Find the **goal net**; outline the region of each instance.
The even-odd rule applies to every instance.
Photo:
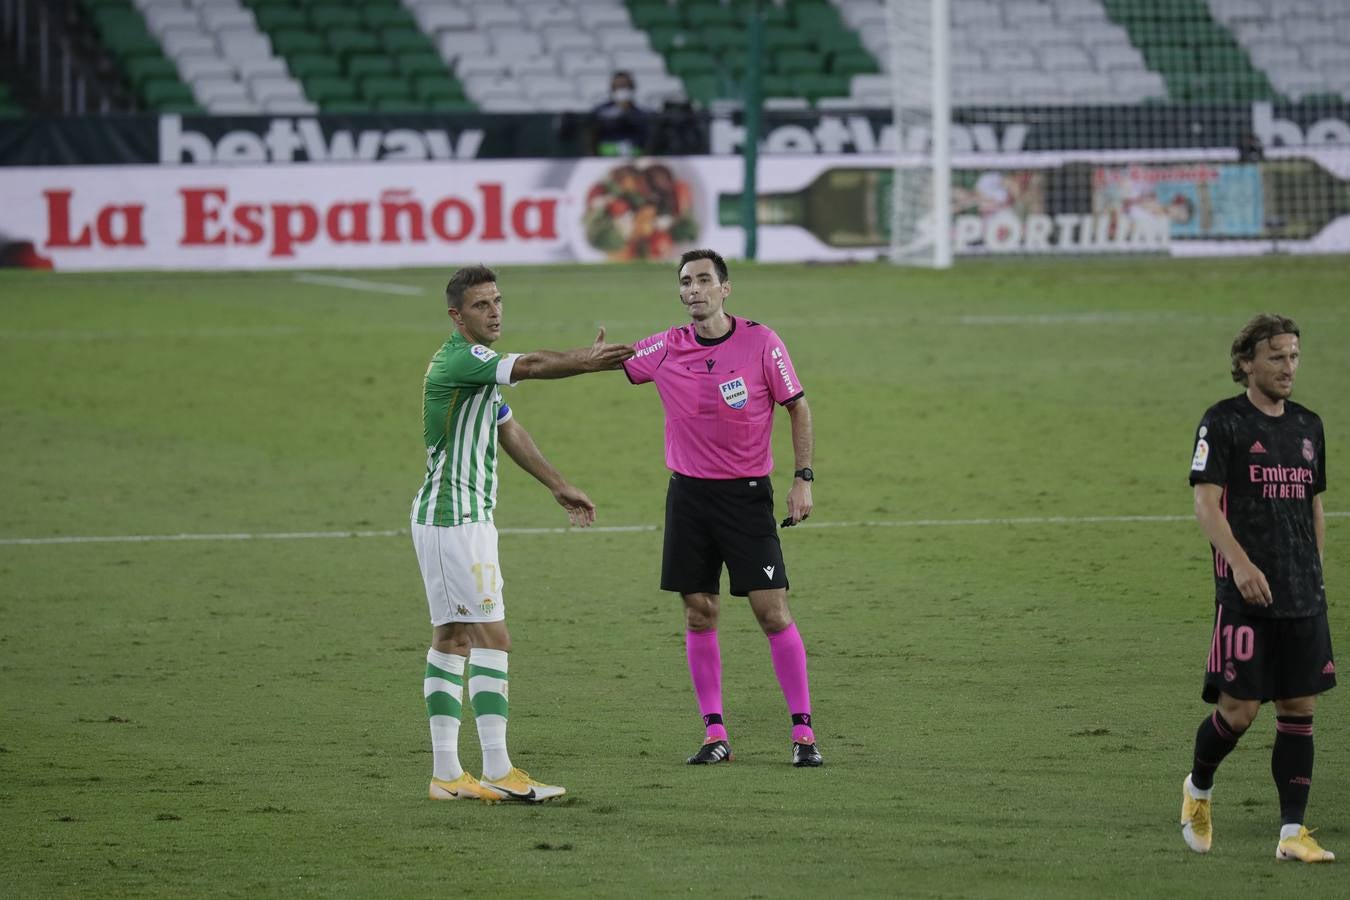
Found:
[[[873,176],[888,182],[887,253],[897,263],[945,267],[955,257],[998,254],[1165,253],[1180,255],[1350,251],[1350,4],[1343,0],[832,0],[843,21],[855,30],[881,71],[852,76],[851,99],[866,108],[888,111],[895,138]]]

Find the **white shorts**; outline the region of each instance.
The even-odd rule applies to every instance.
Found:
[[[498,559],[498,535],[494,523],[476,522],[452,526],[430,526],[413,522],[411,528],[414,546],[425,585],[431,622],[435,626],[455,622],[491,622],[504,620],[503,582]]]

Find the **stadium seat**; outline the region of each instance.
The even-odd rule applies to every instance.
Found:
[[[469,11],[460,7],[448,6],[427,5],[417,7],[414,16],[415,22],[423,33],[433,36],[442,31],[449,30],[465,30],[473,28],[473,19]]]
[[[302,80],[315,76],[330,76],[337,75],[342,71],[338,60],[330,55],[306,53],[289,57],[289,67],[294,76]]]
[[[594,51],[581,50],[565,52],[557,57],[560,69],[563,74],[571,76],[592,75],[599,75],[608,78],[614,70],[614,66],[608,55]]]
[[[346,73],[350,78],[358,80],[372,76],[382,76],[391,77],[395,75],[397,70],[395,59],[386,54],[380,53],[367,54],[363,53],[354,55],[347,60]]]
[[[123,68],[133,89],[139,94],[147,80],[177,80],[180,74],[174,62],[161,55],[136,57],[126,61]]]
[[[628,28],[607,27],[599,29],[596,33],[597,41],[600,47],[607,52],[634,50],[650,51],[653,47],[647,34]]]
[[[359,8],[334,5],[315,5],[309,7],[309,17],[311,26],[317,30],[329,31],[333,29],[359,29],[364,27],[363,17]]]
[[[326,52],[327,45],[322,35],[299,29],[287,29],[275,31],[272,35],[273,45],[276,52],[287,57],[297,54]]]
[[[578,28],[568,28],[555,28],[547,30],[543,36],[544,42],[550,53],[557,54],[563,51],[575,49],[591,49],[597,46],[596,38],[591,33]]]
[[[448,77],[448,70],[439,57],[433,50],[422,52],[407,52],[399,54],[396,58],[396,64],[399,71],[407,76],[412,77],[423,75],[432,75],[442,77]]]
[[[145,23],[150,32],[161,37],[165,31],[172,28],[184,28],[192,30],[200,30],[201,22],[195,10],[190,9],[180,6],[163,6],[147,11],[145,15]]]

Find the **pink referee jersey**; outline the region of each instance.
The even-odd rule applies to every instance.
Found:
[[[636,355],[622,364],[632,384],[655,382],[665,410],[666,465],[673,471],[693,478],[730,479],[767,476],[773,468],[771,440],[775,404],[784,404],[804,394],[785,346],[771,328],[743,318],[729,316],[733,328],[726,335],[714,340],[698,338],[692,324],[672,328],[635,343]]]

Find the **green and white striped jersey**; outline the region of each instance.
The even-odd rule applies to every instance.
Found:
[[[472,344],[456,330],[433,357],[424,375],[423,424],[427,458],[425,479],[412,504],[412,522],[427,525],[451,526],[471,522],[491,522],[497,494],[497,427],[512,415],[499,390],[499,384],[508,384],[516,354],[502,355],[482,344]]]

